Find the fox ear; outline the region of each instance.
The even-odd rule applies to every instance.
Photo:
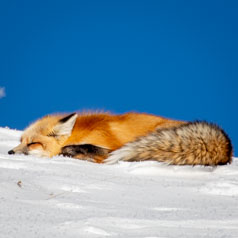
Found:
[[[72,130],[75,124],[76,120],[78,116],[76,113],[72,113],[74,114],[71,114],[59,120],[59,121],[55,127],[54,126],[54,131],[57,136],[58,136],[69,135],[67,136],[71,135]]]

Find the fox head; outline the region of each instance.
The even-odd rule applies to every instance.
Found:
[[[19,145],[8,152],[10,154],[18,154],[35,155],[39,157],[51,157],[60,154],[63,143],[66,141],[71,134],[78,116],[76,113],[65,116],[59,115],[50,115],[46,116],[32,124],[27,128],[24,131],[21,137]]]

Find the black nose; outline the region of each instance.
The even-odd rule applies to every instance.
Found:
[[[12,150],[8,151],[8,154],[14,154],[16,153]]]

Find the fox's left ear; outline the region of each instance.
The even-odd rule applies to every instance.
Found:
[[[73,113],[59,120],[59,121],[55,127],[54,128],[54,133],[58,136],[66,136],[66,135],[70,136],[76,121],[77,117],[78,117],[77,113]]]

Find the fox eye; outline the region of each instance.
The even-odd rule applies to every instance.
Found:
[[[32,142],[28,144],[26,145],[28,146],[35,145],[39,144],[37,145],[43,145],[39,142]]]

